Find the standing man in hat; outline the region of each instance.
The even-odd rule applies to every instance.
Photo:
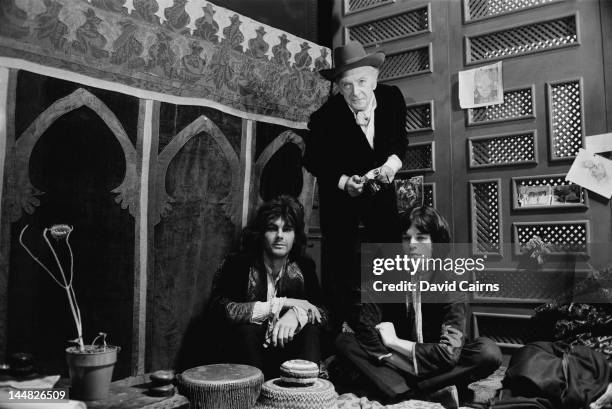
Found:
[[[336,84],[339,93],[331,98],[318,110],[311,115],[309,125],[310,132],[306,142],[305,167],[317,177],[319,189],[320,221],[323,238],[323,269],[322,282],[333,317],[333,322],[338,328],[344,319],[344,306],[348,305],[350,293],[359,286],[359,225],[364,224],[365,241],[380,243],[402,242],[395,193],[392,182],[396,174],[401,169],[407,142],[405,126],[406,108],[403,96],[397,87],[377,84],[379,69],[386,58],[382,52],[367,54],[361,44],[351,40],[346,45],[334,49],[334,68],[319,71],[323,76]]]

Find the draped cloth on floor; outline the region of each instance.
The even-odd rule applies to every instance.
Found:
[[[608,385],[612,380],[612,367],[603,354],[584,346],[572,346],[559,342],[534,342],[523,347],[514,354],[511,360],[503,382],[504,389],[508,389],[514,398],[501,400],[490,407],[497,409],[550,408],[569,409],[586,408],[594,401],[605,392]]]

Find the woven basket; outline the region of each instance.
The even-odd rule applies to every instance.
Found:
[[[336,400],[337,394],[331,382],[321,379],[316,379],[313,385],[307,386],[302,386],[288,385],[278,378],[267,381],[263,384],[259,398],[253,409],[337,409]]]
[[[263,373],[257,368],[245,365],[231,364],[216,364],[202,366],[190,369],[177,376],[179,392],[188,398],[192,409],[216,409],[221,408],[244,409],[250,409],[257,399],[264,379]]]
[[[312,385],[318,377],[319,373],[319,366],[313,362],[299,359],[292,360],[286,361],[280,366],[280,377],[281,381],[287,384],[306,385]]]

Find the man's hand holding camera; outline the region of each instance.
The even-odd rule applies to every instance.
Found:
[[[375,168],[367,172],[364,176],[354,175],[347,179],[344,189],[351,197],[355,197],[359,196],[363,193],[364,189],[371,194],[376,194],[385,185],[391,184],[395,176],[395,172],[389,165],[382,165],[381,167]]]
[[[365,178],[367,180],[375,180],[383,184],[387,184],[391,183],[394,179],[395,173],[391,167],[387,165],[382,165],[381,167],[375,168],[366,173]]]
[[[352,175],[347,181],[345,185],[345,189],[351,197],[357,197],[363,193],[364,183],[364,179],[357,175]]]

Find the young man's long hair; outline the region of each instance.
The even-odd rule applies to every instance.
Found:
[[[410,213],[405,213],[400,216],[403,232],[409,229],[412,224],[422,233],[430,234],[432,243],[434,243],[434,257],[446,257],[450,251],[449,244],[451,240],[450,228],[446,220],[435,208],[428,206],[415,207]]]
[[[269,225],[279,218],[287,225],[291,226],[295,233],[295,237],[292,249],[290,251],[289,258],[294,259],[304,255],[306,246],[306,240],[304,216],[304,207],[294,198],[287,195],[282,195],[264,203],[258,210],[251,224],[245,233],[245,238],[244,247],[246,251],[256,257],[261,255],[263,251],[263,245],[264,235]]]

